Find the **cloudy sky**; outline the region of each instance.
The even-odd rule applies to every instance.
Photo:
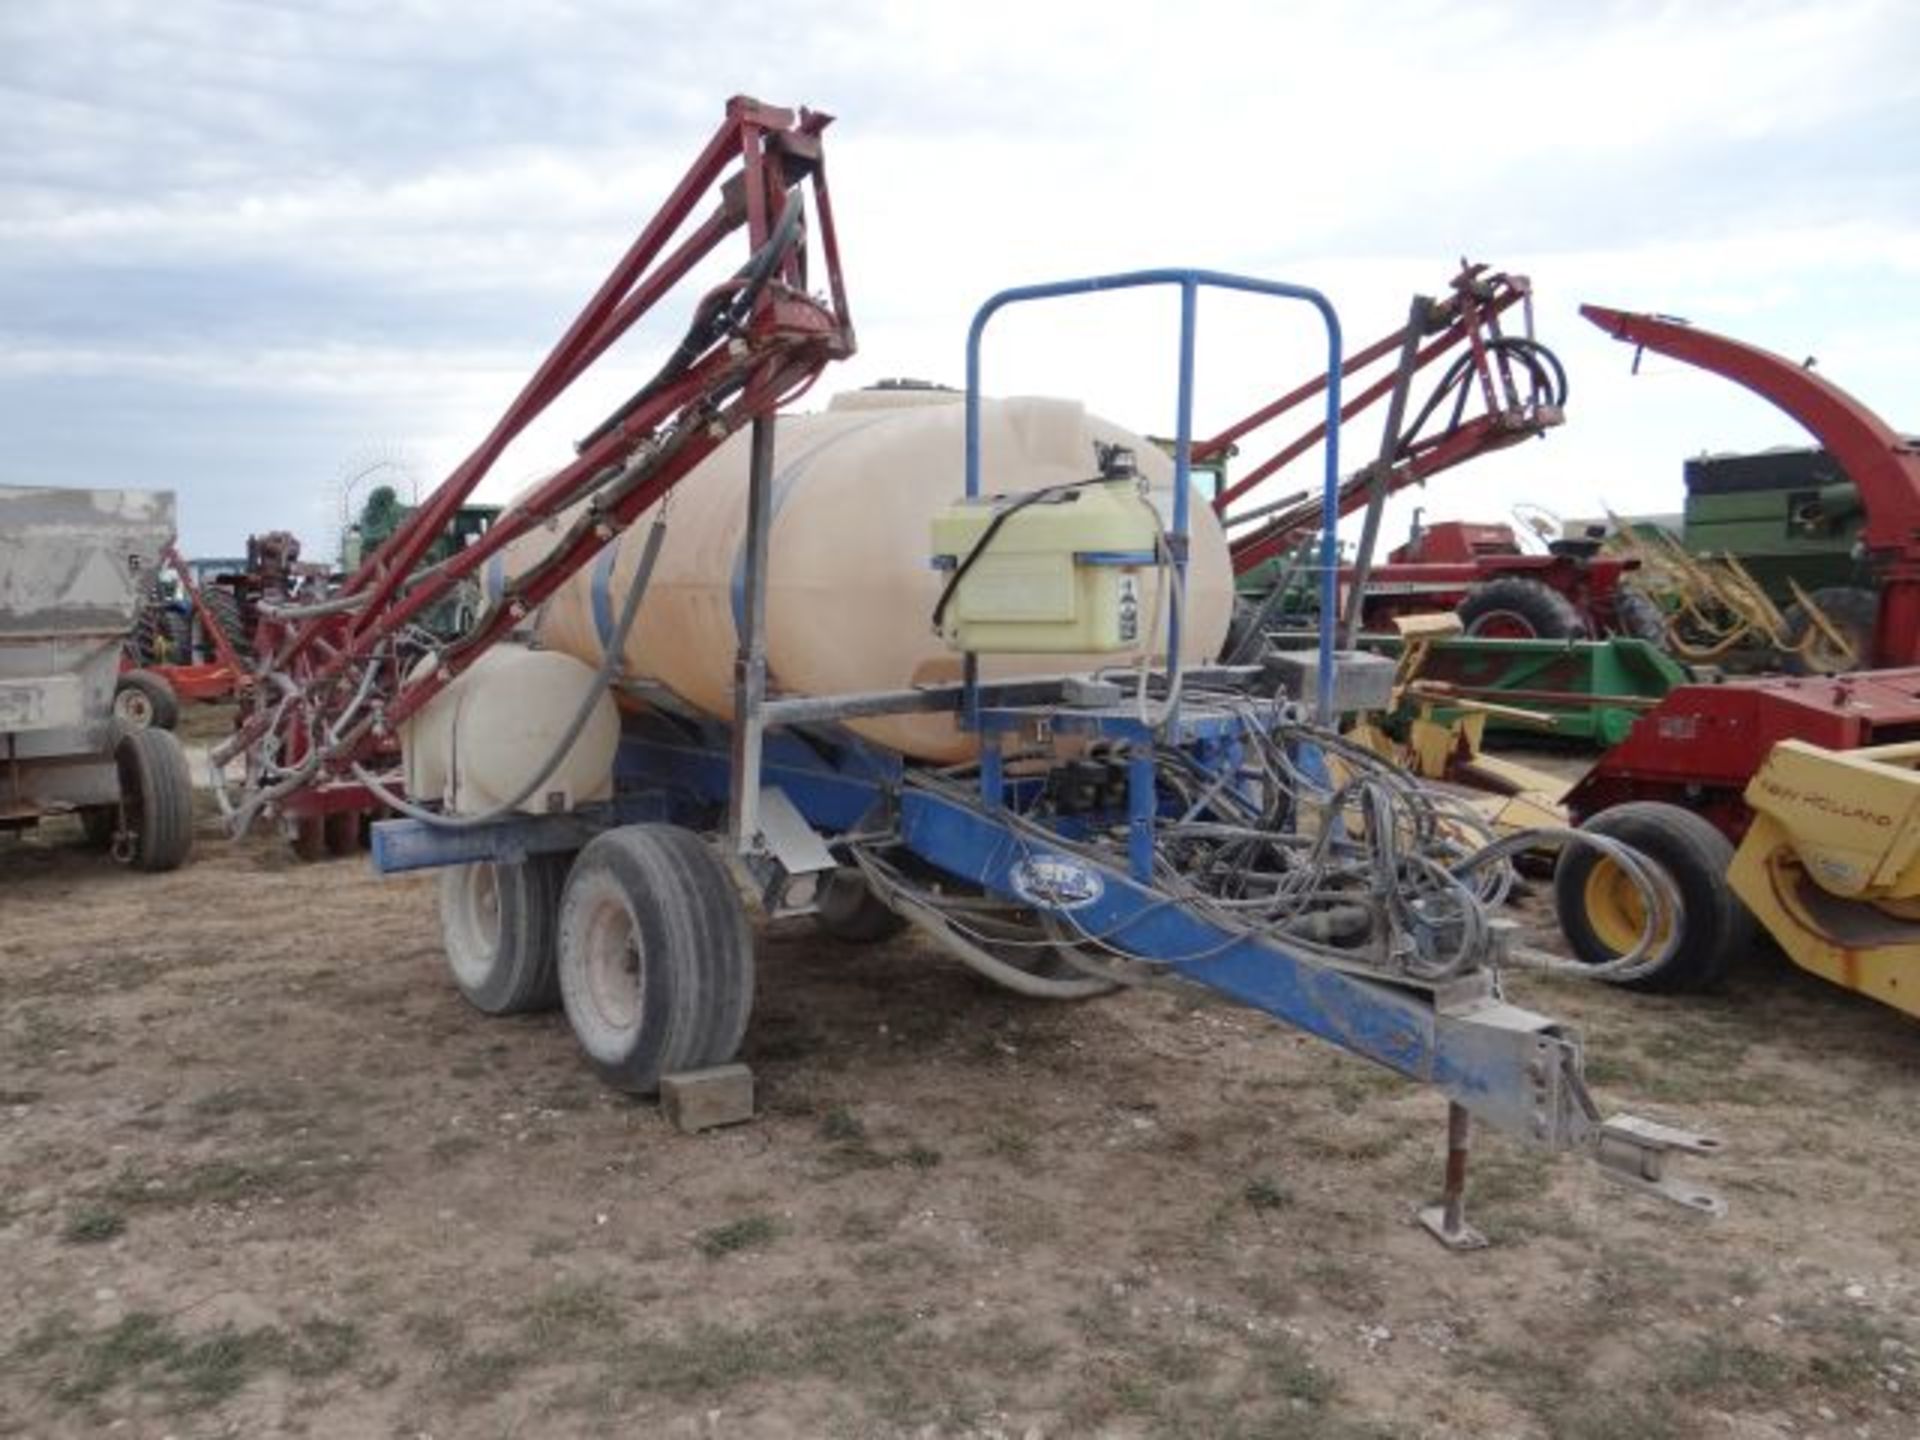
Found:
[[[862,352],[833,379],[852,385],[899,373],[958,382],[965,325],[978,300],[1006,284],[1147,265],[1201,265],[1318,285],[1333,297],[1356,344],[1394,328],[1412,293],[1442,286],[1462,254],[1533,276],[1540,333],[1572,371],[1570,418],[1560,433],[1438,480],[1420,500],[1433,514],[1499,519],[1520,498],[1566,513],[1676,509],[1685,455],[1799,441],[1795,425],[1724,381],[1651,360],[1631,378],[1628,352],[1577,318],[1581,300],[1674,313],[1819,365],[1900,427],[1920,429],[1920,19],[1909,2],[1475,4],[1468,0],[1183,5],[789,0],[785,4],[300,0],[5,0],[0,5],[0,425],[8,482],[173,487],[191,552],[232,552],[250,530],[284,526],[330,548],[350,476],[399,470],[427,487],[478,438],[711,132],[731,92],[834,112],[829,164]],[[989,389],[1074,395],[1143,431],[1172,421],[1170,301],[1099,299],[995,328],[986,364]],[[1220,300],[1202,309],[1201,422],[1218,425],[1312,370],[1315,339],[1304,311]],[[508,456],[497,491],[540,471],[657,357],[658,330],[619,350],[572,407]]]

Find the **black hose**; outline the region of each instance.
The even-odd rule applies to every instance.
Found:
[[[1550,349],[1536,341],[1518,336],[1497,336],[1485,342],[1485,350],[1521,365],[1531,382],[1530,404],[1564,406],[1569,392],[1565,368]],[[1471,350],[1455,358],[1411,423],[1402,431],[1402,450],[1410,445],[1438,409],[1451,397],[1455,405],[1447,429],[1456,429],[1461,424],[1471,392],[1470,380],[1475,358]]]
[[[1023,494],[996,512],[979,538],[955,567],[942,589],[932,613],[932,628],[936,633],[940,632],[944,615],[960,583],[989,546],[1007,520],[1024,509],[1038,503],[1067,503],[1078,499],[1078,492],[1085,487],[1105,482],[1114,477],[1099,476],[1043,487]]]
[[[686,372],[698,358],[742,325],[781,261],[794,244],[804,220],[804,207],[798,191],[791,193],[772,234],[727,283],[703,296],[681,341],[659,371],[578,443],[576,449],[582,452],[612,431],[660,390]]]

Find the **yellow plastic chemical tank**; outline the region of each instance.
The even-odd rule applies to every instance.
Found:
[[[962,661],[933,630],[931,616],[944,580],[929,556],[933,521],[963,490],[963,407],[957,392],[880,390],[842,394],[822,413],[783,416],[777,421],[768,592],[769,689],[772,694],[826,695],[956,681]],[[645,598],[623,648],[625,675],[659,682],[685,702],[717,718],[729,717],[742,596],[749,434],[742,430],[678,485],[665,502],[668,530]],[[1097,475],[1096,443],[1128,445],[1163,517],[1172,517],[1172,462],[1152,444],[1065,399],[986,400],[982,407],[982,485],[986,491],[1012,493]],[[645,518],[551,598],[537,622],[538,642],[598,665],[645,543]],[[1211,662],[1224,641],[1232,604],[1231,570],[1223,531],[1197,489],[1189,506],[1191,543],[1183,653],[1186,664]],[[851,727],[875,742],[921,759],[952,762],[972,755],[974,744],[946,717],[921,715],[859,719]],[[1127,655],[984,656],[984,676],[1073,672],[1126,662]],[[506,551],[504,573],[516,574],[544,552],[551,539],[538,532]],[[1142,637],[1159,653],[1165,639],[1165,616]]]

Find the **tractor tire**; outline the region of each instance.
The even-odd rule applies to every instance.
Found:
[[[161,629],[167,651],[166,662],[175,664],[186,663],[191,660],[192,625],[190,615],[176,608],[168,607],[161,618]]]
[[[1666,646],[1668,633],[1665,615],[1659,605],[1649,597],[1637,591],[1621,590],[1614,600],[1617,632],[1624,637],[1641,640],[1662,648]]]
[[[1585,639],[1589,631],[1577,610],[1564,595],[1543,582],[1519,576],[1502,576],[1473,586],[1456,609],[1466,635],[1485,638],[1554,639]]]
[[[147,729],[174,730],[179,718],[178,696],[164,677],[149,671],[136,669],[124,672],[117,679],[113,703],[114,719],[121,733]]]
[[[170,613],[160,575],[149,573],[141,580],[139,598],[133,625],[126,642],[126,652],[136,666],[142,666],[167,663],[172,657],[168,652],[167,618]]]
[[[203,586],[200,593],[203,605],[224,634],[235,654],[245,663],[253,659],[252,634],[245,629],[240,599],[230,587],[216,583]],[[198,618],[200,638],[197,648],[208,662],[218,661],[221,657],[203,618]]]
[[[486,1015],[501,1016],[554,1009],[561,1001],[556,961],[558,916],[570,856],[542,854],[518,863],[477,863],[443,869],[439,884],[439,908],[444,946],[453,980],[465,1000]]]
[[[1726,880],[1733,858],[1733,844],[1704,817],[1678,806],[1659,802],[1632,802],[1613,807],[1590,818],[1581,828],[1626,843],[1663,869],[1675,884],[1681,903],[1679,943],[1653,972],[1617,983],[1623,988],[1658,993],[1694,991],[1714,986],[1753,944],[1753,918]],[[1622,869],[1588,848],[1563,851],[1554,876],[1555,908],[1563,934],[1576,958],[1587,964],[1605,964],[1634,948],[1644,919],[1643,901]]]
[[[700,838],[686,829],[644,823],[608,831],[595,838],[575,859],[561,900],[558,949],[561,1000],[577,1039],[597,1072],[612,1086],[638,1095],[654,1092],[663,1075],[725,1063],[737,1052],[750,1014],[754,987],[753,937],[743,902],[730,873]]]
[[[825,882],[813,916],[816,927],[830,938],[848,944],[869,944],[882,942],[900,934],[910,923],[877,899],[857,868],[844,868],[837,871]]]
[[[1878,613],[1878,598],[1875,592],[1861,587],[1827,587],[1811,592],[1809,597],[1833,626],[1851,641],[1852,656],[1837,650],[1822,632],[1805,652],[1791,650],[1784,658],[1783,669],[1794,675],[1826,675],[1867,668],[1873,664]],[[1797,602],[1784,611],[1789,645],[1797,647],[1814,625],[1813,617]]]
[[[184,750],[171,732],[146,728],[121,735],[114,752],[121,790],[116,831],[113,841],[115,857],[132,868],[149,872],[171,871],[183,864],[191,851],[193,838],[193,798],[190,772]]]

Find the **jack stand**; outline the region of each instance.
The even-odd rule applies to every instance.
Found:
[[[1487,1238],[1465,1222],[1465,1194],[1470,1142],[1470,1113],[1457,1103],[1450,1103],[1448,1114],[1448,1146],[1442,1198],[1439,1204],[1423,1208],[1417,1217],[1424,1228],[1447,1249],[1458,1251],[1475,1250],[1488,1247]]]

